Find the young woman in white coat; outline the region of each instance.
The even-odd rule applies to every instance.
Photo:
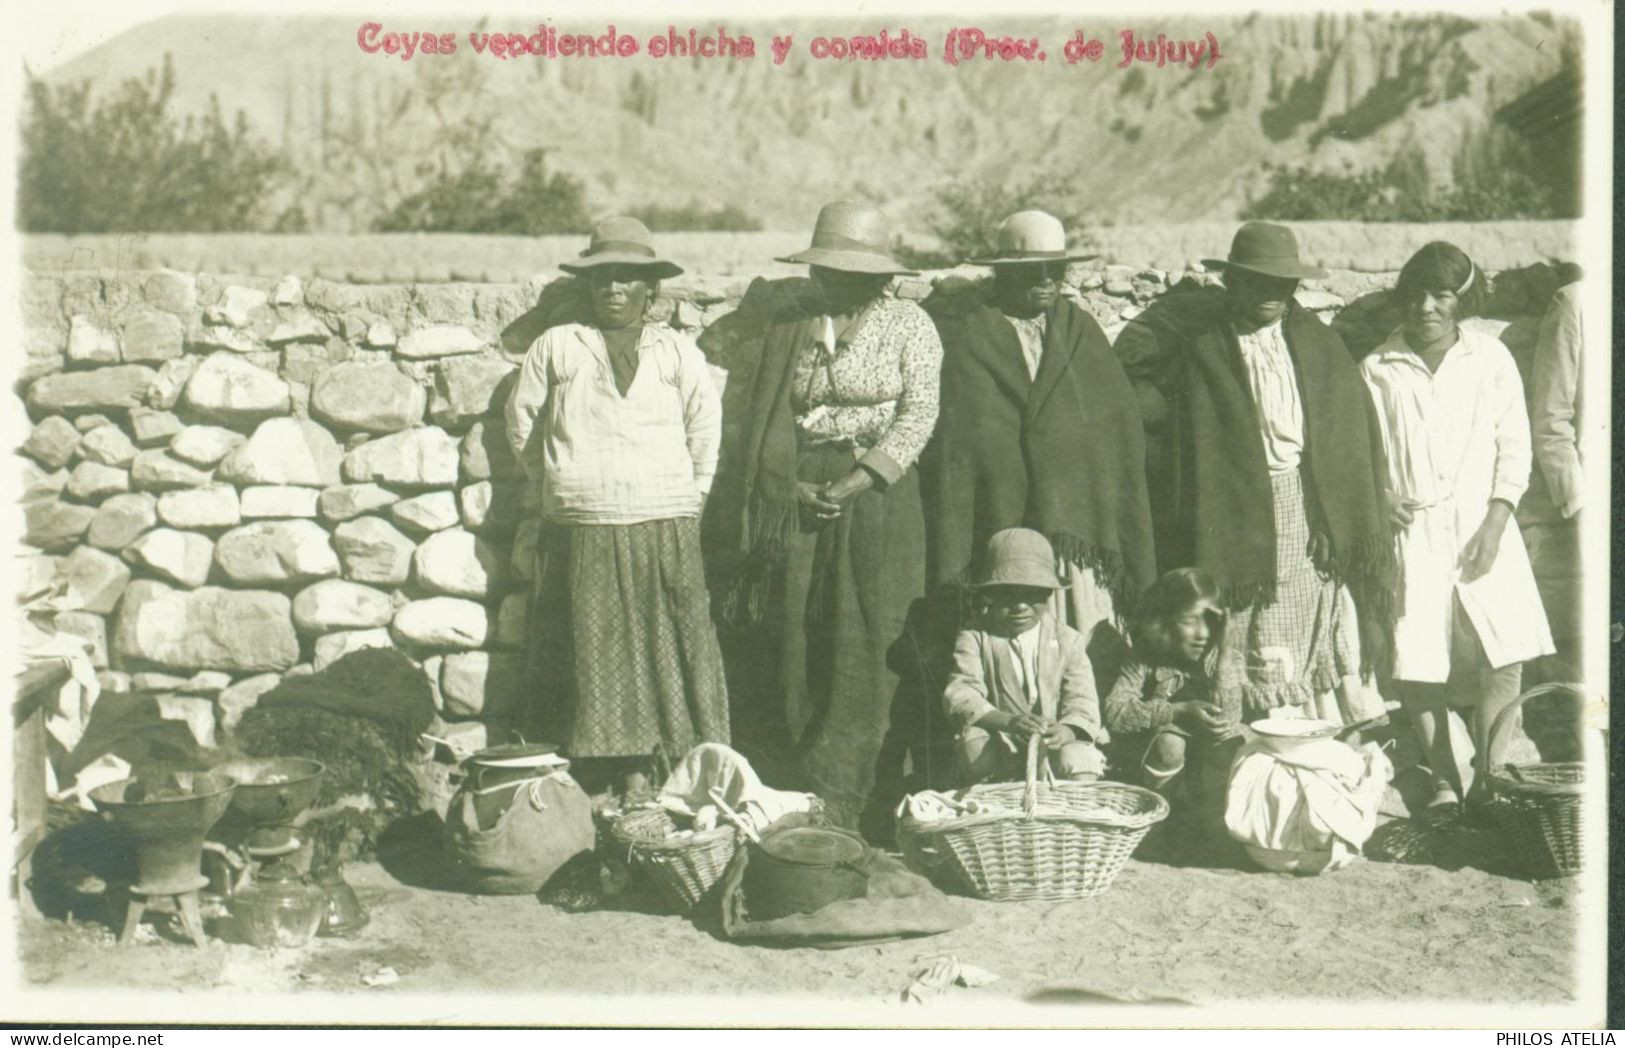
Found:
[[[1523,662],[1553,651],[1552,639],[1521,535],[1511,516],[1531,476],[1531,436],[1521,381],[1509,350],[1493,336],[1458,326],[1482,302],[1486,278],[1466,254],[1453,245],[1437,241],[1424,246],[1403,267],[1395,289],[1404,324],[1362,361],[1361,370],[1376,405],[1388,470],[1389,508],[1396,535],[1394,677],[1400,697],[1418,728],[1435,782],[1429,816],[1447,819],[1477,807],[1486,785],[1484,770],[1499,764],[1505,737],[1492,747],[1488,735],[1497,715],[1518,697]],[[1466,713],[1475,750],[1473,788],[1464,789],[1463,771],[1451,747],[1450,709]]]

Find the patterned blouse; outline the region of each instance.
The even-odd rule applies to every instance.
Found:
[[[792,384],[792,405],[803,440],[810,444],[848,444],[861,456],[858,461],[888,484],[897,482],[916,460],[932,434],[937,419],[942,348],[937,330],[923,309],[909,300],[881,299],[875,302],[850,339],[834,344],[832,321],[824,317],[823,332],[800,351]]]
[[[1209,701],[1208,683],[1203,675],[1168,666],[1152,665],[1136,660],[1127,666],[1102,703],[1102,720],[1109,731],[1126,735],[1169,727],[1173,720],[1173,703],[1190,700]]]

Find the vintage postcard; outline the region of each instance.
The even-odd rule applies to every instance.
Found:
[[[4,1020],[9,1022],[648,1026],[1601,1028],[1606,988],[1613,5],[1585,0],[1510,5],[1122,4],[636,2],[553,5],[72,3],[12,13],[4,270],[11,328],[13,696]]]

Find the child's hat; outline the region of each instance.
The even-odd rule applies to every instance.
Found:
[[[1017,586],[1052,589],[1060,588],[1053,548],[1045,536],[1034,530],[1023,528],[1008,528],[995,533],[988,541],[986,549],[987,573],[977,587]]]

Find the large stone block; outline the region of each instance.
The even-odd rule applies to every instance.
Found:
[[[389,631],[383,627],[335,632],[319,637],[313,647],[313,664],[315,672],[320,672],[341,658],[356,651],[380,648],[393,648],[394,644]]]
[[[186,427],[173,438],[169,446],[170,455],[199,468],[210,468],[216,465],[231,452],[242,445],[246,439],[243,435],[227,428],[210,425],[195,425]]]
[[[476,651],[451,653],[445,656],[442,665],[440,682],[445,714],[450,717],[501,720],[514,717],[523,694],[522,659],[517,655]]]
[[[199,359],[194,356],[185,356],[165,361],[160,367],[156,379],[148,389],[144,399],[147,406],[154,409],[163,410],[173,409],[179,401],[184,389],[199,365]]]
[[[228,352],[212,353],[199,367],[185,387],[184,406],[201,419],[231,426],[252,425],[270,417],[286,414],[290,411],[289,385],[276,375]]]
[[[426,359],[479,352],[486,344],[485,340],[465,326],[452,324],[437,324],[415,330],[401,338],[395,348],[395,354],[406,359]]]
[[[86,460],[79,463],[72,471],[64,490],[67,495],[81,501],[97,502],[109,496],[130,491],[131,471]]]
[[[48,417],[36,425],[20,449],[50,470],[60,469],[69,462],[83,439],[78,429],[64,417],[58,415]]]
[[[84,314],[74,314],[70,320],[67,353],[71,362],[97,365],[116,364],[120,361],[118,339],[114,334],[100,325],[95,318]]]
[[[138,451],[137,447],[119,427],[109,424],[91,430],[85,433],[79,445],[78,453],[84,460],[108,466],[123,468],[131,465]]]
[[[419,533],[429,533],[445,529],[459,523],[459,510],[456,497],[449,491],[435,491],[398,501],[389,506],[389,515],[394,522],[403,527]]]
[[[452,487],[456,482],[458,467],[458,448],[452,437],[439,427],[427,426],[370,440],[349,452],[343,460],[343,477],[350,482],[374,482],[404,487]]]
[[[106,622],[102,616],[82,611],[69,611],[56,614],[52,620],[56,632],[81,638],[86,641],[93,667],[97,669],[105,669],[109,666]]]
[[[321,343],[332,337],[332,332],[315,316],[304,310],[287,310],[281,311],[277,322],[265,337],[265,341],[270,345],[277,346],[301,342]]]
[[[484,358],[462,358],[444,361],[437,370],[431,417],[438,424],[456,429],[474,420],[501,412],[508,386],[506,381],[518,368],[503,360]]]
[[[28,501],[54,498],[60,496],[66,486],[69,472],[63,468],[47,472],[34,463],[23,461],[21,470],[22,480],[21,501]]]
[[[320,425],[307,419],[275,418],[260,423],[246,443],[227,456],[220,464],[219,473],[222,478],[241,485],[290,485],[322,487],[338,483],[344,455],[336,440]]]
[[[334,544],[342,561],[344,577],[352,581],[391,586],[402,585],[409,578],[414,543],[390,524],[378,517],[364,516],[340,524],[334,532]]]
[[[318,492],[316,488],[281,485],[245,487],[241,493],[241,512],[244,519],[287,518],[313,518],[317,516]]]
[[[462,479],[468,482],[496,479],[501,480],[522,480],[524,475],[511,450],[502,424],[495,422],[476,422],[464,437],[460,446],[460,463]]]
[[[218,303],[207,311],[206,318],[210,323],[230,325],[235,328],[247,328],[258,314],[264,314],[268,301],[268,295],[264,290],[238,285],[228,285],[224,290]]]
[[[166,491],[198,487],[208,484],[211,479],[210,473],[171,457],[164,449],[149,449],[139,453],[131,463],[131,482],[136,489],[150,491]]]
[[[102,549],[116,551],[124,549],[139,536],[157,524],[156,497],[146,493],[132,493],[113,496],[104,501],[95,511],[89,525],[86,540],[92,546]]]
[[[418,582],[431,591],[454,596],[483,598],[501,590],[506,576],[504,558],[496,549],[472,533],[459,527],[431,535],[418,548],[413,558],[414,572]]]
[[[309,520],[271,520],[243,525],[222,535],[215,547],[215,562],[226,577],[239,584],[277,584],[317,579],[339,574],[340,565],[327,532],[319,525]]]
[[[235,527],[241,522],[242,516],[239,496],[235,488],[226,484],[212,484],[194,489],[168,492],[158,496],[157,507],[159,518],[168,526],[179,529],[202,529]]]
[[[193,275],[172,270],[161,270],[148,276],[143,285],[143,296],[150,305],[160,310],[182,316],[191,316],[197,310],[197,281]]]
[[[68,594],[80,602],[82,610],[101,615],[110,614],[131,579],[131,573],[128,567],[115,556],[89,546],[77,546],[63,561],[62,570],[68,582]]]
[[[281,682],[281,676],[276,673],[265,673],[245,678],[220,691],[215,700],[217,717],[220,728],[228,733],[235,730],[243,715],[255,706],[263,695]]]
[[[214,555],[214,543],[206,536],[198,533],[159,528],[143,534],[124,549],[123,556],[129,562],[151,573],[190,589],[201,586],[207,581]]]
[[[122,360],[130,363],[159,362],[182,356],[183,351],[183,329],[181,320],[174,314],[157,310],[139,309],[123,318],[120,330],[120,347]]]
[[[90,370],[46,375],[34,381],[28,388],[27,404],[31,414],[40,415],[58,412],[73,415],[89,412],[128,411],[141,405],[146,391],[156,378],[155,370],[142,365],[121,365]]]
[[[334,522],[345,521],[388,506],[399,500],[400,496],[376,484],[338,485],[326,488],[320,494],[318,502],[319,515],[326,520]]]
[[[299,644],[291,619],[291,602],[284,594],[205,587],[188,593],[152,580],[135,580],[127,589],[115,622],[112,647],[122,666],[129,668],[155,667],[191,673],[199,669],[244,672],[286,670],[299,660]]]
[[[37,549],[48,552],[61,550],[77,543],[86,533],[97,511],[94,507],[44,499],[24,503],[25,543]]]
[[[396,614],[391,627],[392,634],[399,642],[422,648],[460,650],[478,648],[486,642],[490,626],[486,608],[478,602],[454,597],[433,597],[406,603]]]
[[[326,579],[304,589],[294,598],[292,610],[295,627],[302,632],[316,634],[340,630],[366,629],[387,626],[393,617],[395,609],[389,595],[378,589],[339,579]]]
[[[426,399],[424,387],[392,365],[354,362],[338,364],[326,369],[317,376],[312,388],[310,411],[313,417],[343,429],[379,433],[393,433],[416,425],[422,420]]]
[[[157,410],[146,408],[138,408],[130,410],[129,421],[134,441],[139,447],[148,448],[168,444],[185,426],[174,413],[168,410]]]

